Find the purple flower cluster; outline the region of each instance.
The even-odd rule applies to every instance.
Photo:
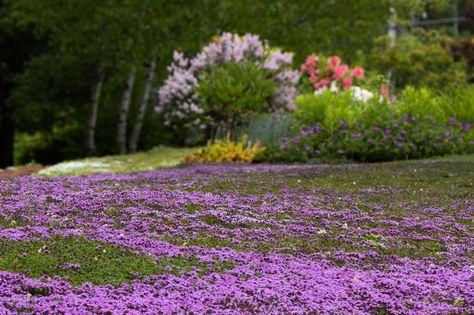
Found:
[[[427,198],[424,205],[398,201],[389,205],[399,211],[389,211],[387,204],[372,201],[361,204],[361,199],[403,193],[403,188],[384,187],[360,189],[355,193],[347,194],[301,183],[306,179],[322,177],[329,169],[324,166],[198,166],[136,174],[54,178],[36,178],[26,177],[0,180],[0,223],[0,238],[14,240],[38,240],[57,236],[79,236],[135,251],[159,259],[166,257],[192,257],[209,266],[210,271],[201,276],[196,270],[172,275],[170,266],[164,269],[169,273],[136,279],[118,286],[85,284],[75,288],[59,277],[30,279],[24,275],[0,271],[0,313],[71,314],[378,314],[425,314],[474,313],[474,236],[472,223],[474,199],[453,199],[451,205],[436,205],[436,198]],[[234,268],[222,270],[214,262],[229,262]],[[80,265],[69,264],[61,267],[80,271]],[[419,244],[438,244],[436,252]],[[40,295],[30,295],[31,290],[41,291]],[[219,246],[210,246],[214,240]]]
[[[210,66],[217,66],[226,62],[233,62],[250,61],[254,63],[260,68],[269,72],[277,84],[273,97],[270,112],[283,112],[295,109],[294,99],[297,94],[296,84],[298,83],[300,76],[299,72],[291,69],[294,55],[277,50],[272,50],[264,44],[257,35],[247,34],[240,36],[230,33],[224,33],[219,37],[203,48],[201,52],[191,59],[186,58],[182,53],[175,52],[173,56],[173,62],[168,68],[169,76],[159,90],[159,104],[154,108],[158,112],[164,112],[166,123],[170,124],[172,120],[189,120],[188,127],[204,127],[204,121],[198,116],[204,113],[198,103],[197,87],[199,83],[199,74]]]

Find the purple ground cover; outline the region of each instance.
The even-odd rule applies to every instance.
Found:
[[[120,285],[86,283],[74,285],[53,273],[39,278],[28,277],[28,272],[15,272],[9,267],[0,272],[0,313],[79,314],[415,314],[474,314],[474,234],[473,163],[391,164],[385,166],[196,166],[137,174],[52,178],[25,177],[0,180],[0,241],[41,241],[58,236],[82,238],[112,245],[158,261],[164,258],[199,262],[188,270],[172,264],[166,266],[163,272],[136,278]],[[81,270],[81,261],[70,261],[60,267],[73,273]]]

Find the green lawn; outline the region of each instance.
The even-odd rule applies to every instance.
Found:
[[[187,155],[194,153],[199,148],[158,148],[148,151],[125,155],[119,155],[96,158],[89,158],[71,161],[66,161],[46,168],[39,172],[38,175],[47,176],[74,176],[101,173],[128,173],[146,171],[162,168],[173,167],[179,165],[180,161]]]

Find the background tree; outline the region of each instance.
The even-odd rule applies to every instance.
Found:
[[[146,0],[142,1],[122,0],[41,0],[0,0],[0,41],[2,45],[0,65],[1,81],[0,128],[1,166],[12,164],[13,142],[16,147],[17,162],[38,161],[46,164],[88,155],[101,155],[150,148],[159,144],[179,144],[179,134],[163,126],[163,117],[153,112],[150,103],[157,103],[156,89],[166,76],[166,67],[170,62],[173,50],[178,50],[190,55],[195,54],[214,35],[227,31],[241,34],[256,33],[284,50],[295,52],[295,65],[300,64],[309,53],[338,54],[349,62],[364,61],[377,37],[386,34],[387,20],[391,7],[395,7],[401,18],[409,20],[411,12],[420,12],[438,3],[446,10],[451,5],[449,1],[361,0],[320,1],[306,0],[285,1],[281,0]],[[460,15],[464,14],[470,1],[460,0]],[[132,72],[134,84],[125,85]]]

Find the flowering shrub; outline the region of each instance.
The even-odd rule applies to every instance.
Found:
[[[305,63],[301,67],[301,71],[303,74],[307,74],[309,81],[316,91],[327,89],[329,88],[333,93],[340,89],[347,89],[354,85],[356,80],[363,80],[365,75],[364,69],[360,67],[356,67],[351,70],[347,64],[341,64],[341,58],[338,56],[330,56],[329,58],[321,57],[314,55],[307,56]]]
[[[320,125],[303,127],[297,136],[281,138],[280,148],[283,152],[280,158],[290,155],[287,159],[303,161],[313,159],[341,159],[345,158],[360,161],[384,161],[419,158],[466,152],[474,150],[474,145],[471,128],[471,124],[463,124],[453,118],[446,124],[437,124],[429,118],[423,121],[419,121],[415,117],[407,116],[400,118],[394,117],[390,118],[385,116],[384,119],[380,119],[375,123],[370,118],[351,125],[341,119],[338,130],[332,131]]]
[[[183,125],[190,129],[205,128],[212,123],[211,119],[204,121],[209,112],[203,108],[198,90],[203,77],[208,69],[232,62],[236,63],[251,62],[256,67],[264,72],[275,82],[276,86],[272,94],[271,100],[265,109],[270,112],[283,112],[295,109],[294,98],[297,93],[296,84],[299,80],[299,73],[291,69],[293,58],[292,54],[284,52],[278,49],[272,49],[255,35],[249,34],[242,36],[229,33],[224,33],[202,49],[194,58],[187,58],[181,53],[175,52],[173,56],[173,62],[168,68],[169,76],[159,90],[159,104],[154,108],[158,112],[164,112],[165,121],[166,125]]]
[[[208,114],[204,118],[207,125],[212,124],[222,129],[228,129],[230,133],[257,112],[265,112],[271,102],[276,85],[274,80],[268,77],[264,70],[260,69],[251,62],[228,62],[219,67],[214,67],[205,72],[202,76],[197,90],[201,108]]]
[[[197,152],[184,158],[184,163],[199,162],[199,163],[218,162],[243,162],[250,163],[259,155],[263,153],[265,149],[258,141],[253,144],[249,141],[247,136],[243,136],[238,142],[233,142],[228,135],[225,139],[213,141]]]
[[[345,158],[360,161],[381,161],[411,158],[421,158],[452,153],[464,153],[473,151],[474,133],[471,128],[474,114],[469,91],[464,97],[459,91],[440,96],[425,88],[407,87],[400,95],[396,104],[390,104],[385,98],[382,102],[374,98],[368,102],[363,102],[352,99],[350,90],[339,93],[333,93],[326,91],[320,95],[304,94],[296,98],[297,109],[293,114],[297,122],[296,130],[281,139],[280,147],[269,147],[266,154],[269,160],[304,161],[311,159],[336,159]]]

